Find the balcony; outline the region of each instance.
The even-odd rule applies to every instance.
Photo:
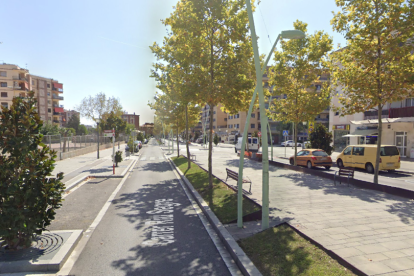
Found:
[[[364,119],[367,120],[374,119],[378,119],[378,111],[376,110],[372,110],[374,111],[365,111],[364,114]],[[389,111],[387,108],[386,110],[382,110],[382,118],[389,118]]]
[[[59,116],[62,115],[58,112],[53,112],[53,115],[55,116]]]
[[[63,100],[65,99],[61,96],[58,96],[54,94],[52,94],[52,99],[59,100]]]
[[[27,82],[28,81],[27,78],[19,76],[13,76],[13,78],[11,79],[16,80],[26,81]]]
[[[389,118],[393,118],[408,117],[414,117],[414,106],[410,106],[412,107],[397,108],[393,108],[389,110]]]
[[[53,87],[52,90],[53,91],[55,91],[59,93],[63,93],[63,89],[59,88],[57,88]]]

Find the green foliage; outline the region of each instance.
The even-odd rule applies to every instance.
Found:
[[[122,151],[117,151],[115,155],[115,162],[117,167],[119,165],[117,164],[123,161],[122,155]]]
[[[75,130],[76,135],[79,135],[80,118],[79,118],[78,114],[73,114],[69,119],[67,124],[67,128],[71,128]]]
[[[213,139],[214,144],[217,146],[220,141],[220,139],[218,135],[217,134],[216,132],[215,135]]]
[[[106,130],[110,130],[115,129],[115,137],[117,138],[119,137],[119,133],[124,132],[127,126],[127,123],[118,115],[116,115],[112,110],[109,115],[103,123],[102,121],[102,129]]]
[[[46,122],[40,129],[39,133],[43,135],[56,135],[60,134],[59,129],[60,128],[56,125],[52,124],[48,122]]]
[[[96,122],[97,119],[101,119],[104,123],[111,113],[113,113],[117,116],[121,116],[123,114],[123,110],[122,106],[117,98],[113,97],[107,97],[105,93],[101,92],[94,96],[95,97],[90,96],[90,95],[82,100],[79,106],[75,107],[77,111],[78,109],[81,115]]]
[[[29,97],[24,99],[17,97],[13,98],[13,103],[10,109],[3,107],[0,116],[0,147],[1,151],[0,158],[0,239],[7,245],[9,249],[14,250],[30,246],[33,238],[42,233],[55,217],[55,212],[61,205],[64,188],[62,181],[64,173],[60,173],[55,177],[50,177],[54,167],[56,152],[41,142],[43,135],[38,134],[42,127],[42,122],[36,111],[36,101],[33,97],[34,93],[28,92]]]
[[[325,151],[329,155],[331,155],[334,149],[331,145],[331,144],[333,140],[333,136],[332,132],[329,132],[327,128],[324,125],[320,124],[316,124],[314,131],[310,134],[310,142],[311,146],[309,147],[316,149],[321,149]]]
[[[138,132],[137,136],[137,140],[143,142],[145,138],[144,137],[143,133],[142,132]]]
[[[135,125],[127,123],[125,127],[125,134],[129,135],[131,134],[134,129],[135,131]]]
[[[357,0],[348,1],[336,0],[336,4],[340,8],[331,21],[334,31],[342,33],[347,39],[347,46],[331,54],[330,68],[333,85],[342,89],[335,94],[340,104],[333,109],[339,112],[341,116],[365,111],[373,108],[377,108],[379,117],[378,128],[377,157],[375,166],[374,183],[378,183],[379,160],[380,156],[379,152],[382,141],[382,109],[385,104],[402,100],[414,94],[414,86],[412,79],[414,72],[414,56],[412,39],[414,35],[414,0],[403,1],[399,0],[375,0],[371,1]]]
[[[85,125],[81,124],[78,129],[79,135],[87,135],[88,133],[88,131]]]

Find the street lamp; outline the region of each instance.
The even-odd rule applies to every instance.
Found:
[[[262,230],[269,228],[269,171],[268,148],[267,126],[268,120],[265,111],[265,106],[263,88],[262,77],[265,72],[268,63],[276,45],[280,38],[291,39],[300,39],[305,37],[305,35],[302,31],[294,30],[282,31],[278,36],[262,68],[260,68],[260,59],[258,49],[253,15],[250,0],[246,0],[246,4],[247,8],[250,26],[250,30],[253,44],[255,67],[256,71],[256,84],[257,84],[248,113],[244,130],[240,158],[239,167],[238,190],[238,227],[243,228],[242,205],[242,179],[243,175],[244,153],[247,134],[247,127],[249,123],[253,106],[258,92],[260,111],[262,115],[260,121],[262,126],[265,126],[262,129],[262,165],[263,169],[262,174]]]
[[[99,125],[101,121],[101,120],[99,117],[97,120],[96,118],[97,128],[97,159],[99,159]]]

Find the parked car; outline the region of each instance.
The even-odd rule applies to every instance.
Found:
[[[323,150],[319,149],[305,149],[298,152],[296,160],[298,165],[306,166],[309,169],[314,167],[321,166],[325,167],[328,171],[331,168],[332,164],[332,160],[330,156]],[[293,165],[294,163],[294,156],[291,156],[289,160],[290,164]]]
[[[337,163],[338,167],[352,167],[365,169],[369,173],[374,173],[375,166],[377,145],[367,144],[363,144],[359,145],[351,145],[347,147],[338,155],[337,159]],[[379,170],[387,170],[392,172],[400,168],[400,155],[399,151],[397,147],[393,145],[382,145],[380,149],[380,159]]]
[[[294,147],[295,143],[293,140],[288,140],[286,141],[281,143],[281,146],[286,147]],[[297,143],[297,146],[300,147],[303,145],[301,143]]]
[[[248,137],[248,140],[247,138],[245,149],[247,149],[247,144],[248,146],[249,151],[253,151],[257,152],[259,149],[260,148],[259,143],[259,138],[257,137]],[[239,151],[241,150],[242,142],[243,137],[238,137],[237,143],[235,146],[235,152]]]

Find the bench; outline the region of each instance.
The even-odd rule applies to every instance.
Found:
[[[354,173],[355,169],[351,167],[341,167],[340,166],[339,171],[336,171],[334,177],[334,184],[336,187],[336,177],[338,174],[339,180],[340,185],[341,183],[341,176],[346,176],[348,179],[348,187],[349,185],[349,179],[352,178],[353,180],[354,176]]]
[[[195,154],[191,154],[190,152],[190,160],[196,160],[196,155]]]
[[[231,169],[226,168],[227,177],[226,180],[226,182],[228,178],[234,179],[234,180],[238,181],[238,178],[239,174],[234,171],[230,170]],[[251,194],[251,189],[252,181],[247,177],[243,177],[242,182],[243,183],[250,183],[249,193]]]

